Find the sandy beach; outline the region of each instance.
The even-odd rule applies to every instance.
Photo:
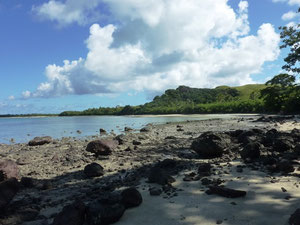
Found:
[[[64,207],[79,200],[88,206],[90,202],[107,193],[120,192],[129,187],[135,187],[140,193],[143,200],[140,205],[126,210],[124,214],[115,224],[124,225],[134,224],[155,225],[169,224],[176,225],[189,225],[196,224],[210,225],[214,224],[237,225],[289,224],[289,218],[300,205],[299,178],[300,174],[298,170],[299,164],[296,141],[291,144],[291,148],[285,151],[272,152],[272,146],[266,144],[261,140],[276,129],[282,140],[292,137],[296,140],[296,129],[300,129],[300,122],[298,118],[268,122],[261,122],[258,115],[250,115],[244,118],[238,117],[164,124],[155,126],[151,125],[142,131],[130,131],[116,137],[110,134],[82,139],[71,138],[53,139],[47,144],[32,146],[27,143],[8,145],[0,144],[0,152],[1,160],[11,160],[16,163],[19,171],[17,179],[21,182],[21,187],[6,207],[5,211],[0,217],[0,225],[15,224],[33,225],[42,224],[54,224],[53,219],[57,217]],[[230,139],[226,148],[219,157],[204,157],[191,146],[207,131],[225,138],[222,142]],[[112,149],[111,154],[98,156],[86,150],[89,142],[102,139],[117,143]],[[245,191],[245,197],[229,198],[208,192],[212,185]],[[149,183],[149,173],[159,165],[166,165],[160,170],[166,170],[173,180],[164,184],[159,182]],[[260,156],[255,158],[250,155],[251,160],[243,155],[247,144],[244,140],[252,142],[259,142],[260,148]],[[104,175],[89,178],[84,171],[86,166],[92,163],[97,163],[103,167]],[[271,157],[270,152],[279,159],[273,164],[280,165],[281,161],[287,161],[296,170],[290,171],[284,171],[265,163]],[[207,163],[211,167],[208,174],[201,174],[200,166]],[[20,212],[25,209],[31,209],[35,211],[34,217]],[[148,191],[153,188],[162,192],[158,195],[154,196]],[[32,185],[25,186],[24,177],[29,178]],[[240,135],[252,132],[241,141]]]

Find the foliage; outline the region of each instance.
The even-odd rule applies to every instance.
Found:
[[[286,63],[282,68],[287,71],[295,74],[280,74],[276,76],[270,80],[266,83],[267,87],[260,92],[265,103],[266,109],[274,112],[293,113],[300,113],[300,89],[299,82],[297,85],[295,76],[300,73],[300,67],[299,63],[300,59],[300,24],[293,27],[289,26],[280,27],[281,31],[281,36],[283,44],[282,43],[281,48],[289,48],[290,51],[288,55],[284,60]],[[300,13],[300,7],[298,11]]]
[[[261,95],[259,91],[266,85],[248,85],[241,87],[236,87],[232,88],[227,86],[220,86],[214,89],[202,88],[192,88],[184,86],[180,86],[176,89],[167,89],[163,95],[155,97],[152,102],[137,106],[130,106],[110,108],[101,107],[88,109],[81,112],[77,111],[70,111],[62,112],[59,116],[100,115],[129,115],[152,114],[184,114],[207,113],[249,113],[264,112],[263,101],[257,97]]]
[[[300,24],[295,25],[297,26],[286,26],[280,27],[281,31],[280,36],[282,40],[283,44],[282,43],[281,48],[288,48],[290,49],[290,53],[288,55],[284,60],[286,63],[282,68],[287,71],[292,72],[298,74],[300,73],[300,67],[299,63],[300,61]],[[300,13],[300,7],[297,12]]]
[[[300,110],[300,101],[299,97],[300,95],[300,91],[299,86],[295,84],[295,78],[293,75],[285,74],[279,74],[267,82],[266,83],[267,87],[261,91],[261,95],[265,102],[266,110],[273,112],[280,112],[289,113],[296,112]]]

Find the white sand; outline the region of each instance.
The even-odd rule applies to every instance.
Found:
[[[208,195],[204,193],[204,187],[199,181],[187,182],[182,182],[182,176],[176,178],[177,182],[173,185],[184,190],[177,192],[179,196],[169,199],[165,199],[161,196],[150,196],[147,187],[144,191],[140,188],[144,200],[141,206],[126,211],[125,214],[117,224],[120,225],[139,224],[148,225],[188,225],[197,224],[209,225],[216,224],[217,220],[222,220],[224,225],[283,225],[288,224],[288,220],[290,216],[300,204],[300,195],[299,188],[295,186],[295,178],[291,179],[288,177],[276,177],[281,180],[277,183],[271,183],[271,177],[262,172],[245,169],[243,173],[236,173],[234,166],[231,174],[222,177],[224,180],[233,180],[224,184],[228,187],[248,191],[246,197],[233,199],[221,197],[216,195]],[[289,200],[284,199],[288,195],[294,197]],[[288,191],[284,193],[281,189],[282,186]],[[145,183],[141,187],[150,185]],[[234,201],[237,205],[230,204]],[[300,183],[298,178],[297,184]],[[241,176],[241,178],[236,177]]]

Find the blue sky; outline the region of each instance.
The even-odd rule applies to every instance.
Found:
[[[300,0],[251,0],[247,1],[231,0],[209,0],[205,1],[193,0],[89,0],[50,0],[45,1],[27,0],[0,0],[0,114],[14,113],[56,113],[66,110],[80,110],[92,107],[142,104],[169,88],[175,88],[180,85],[186,85],[194,87],[214,87],[220,85],[241,85],[249,83],[261,83],[280,72],[287,51],[279,49],[280,42],[278,26],[300,22],[296,12],[300,4]]]

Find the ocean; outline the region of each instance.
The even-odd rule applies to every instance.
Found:
[[[238,115],[230,114],[207,114],[205,115],[173,115],[151,116],[86,116],[64,117],[31,117],[9,118],[0,118],[0,143],[10,144],[11,143],[22,143],[27,142],[37,136],[50,136],[54,138],[71,137],[82,137],[95,135],[99,135],[99,128],[105,129],[108,132],[113,132],[117,134],[123,133],[125,125],[134,129],[139,129],[150,123],[155,124],[161,124],[169,122],[181,122],[189,120],[203,120],[217,118],[230,118]]]

